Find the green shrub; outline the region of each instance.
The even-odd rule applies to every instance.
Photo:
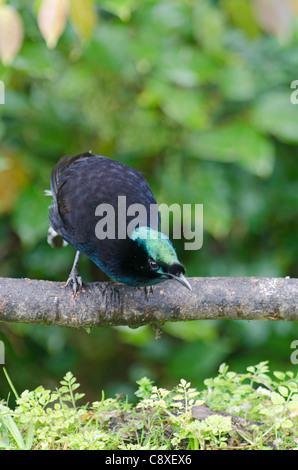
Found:
[[[157,387],[151,380],[145,377],[138,381],[137,404],[130,403],[121,397],[106,399],[103,392],[101,400],[79,406],[78,402],[84,398],[84,394],[76,392],[79,385],[70,371],[65,375],[60,387],[53,392],[41,386],[32,391],[25,390],[19,397],[8,378],[16,398],[16,407],[12,410],[3,400],[0,406],[0,448],[30,450],[28,449],[109,450],[122,450],[233,449],[296,449],[298,441],[298,376],[291,372],[274,372],[270,375],[267,363],[263,362],[255,366],[248,367],[246,373],[240,374],[230,371],[226,364],[221,364],[217,377],[205,379],[205,388],[199,391],[191,387],[190,383],[183,379],[171,390]]]

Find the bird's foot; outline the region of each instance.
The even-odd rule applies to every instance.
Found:
[[[144,288],[147,301],[149,301],[150,295],[151,294],[153,293],[153,286],[145,286]]]
[[[70,273],[69,277],[65,285],[65,287],[72,285],[73,292],[74,296],[75,297],[78,292],[82,287],[83,283],[82,281],[82,277],[79,274],[78,270],[75,267]]]

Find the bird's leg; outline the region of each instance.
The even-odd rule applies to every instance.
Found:
[[[153,292],[153,286],[145,286],[144,288],[147,301],[149,301],[150,294],[154,293]]]
[[[82,286],[82,279],[80,275],[79,274],[77,266],[78,264],[80,252],[78,251],[77,251],[73,265],[73,266],[66,284],[66,286],[71,285],[72,285],[74,296],[75,296]]]

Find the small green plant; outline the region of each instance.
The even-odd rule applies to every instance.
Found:
[[[103,391],[101,399],[90,404],[80,404],[85,395],[76,391],[80,386],[71,372],[67,373],[56,390],[48,390],[41,386],[32,391],[26,390],[18,395],[6,371],[6,376],[16,399],[16,405],[14,409],[9,408],[3,399],[0,405],[0,448],[25,450],[32,449],[106,450],[113,449],[134,450],[138,449],[165,450],[186,449],[195,450],[204,449],[298,449],[298,375],[290,371],[284,372],[274,371],[271,375],[266,361],[254,366],[248,367],[245,373],[241,374],[231,371],[226,364],[222,364],[216,377],[206,379],[204,389],[199,391],[192,387],[190,383],[182,378],[178,385],[170,390],[156,386],[151,380],[145,377],[139,380],[136,395],[139,400],[136,406],[121,398],[106,398]],[[199,411],[202,407],[207,414],[200,416]]]

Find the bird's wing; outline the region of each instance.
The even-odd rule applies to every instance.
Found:
[[[57,164],[52,173],[52,191],[57,204],[52,211],[53,228],[59,233],[62,231],[68,235],[68,242],[74,246],[74,241],[81,243],[93,241],[97,243],[95,228],[99,219],[96,215],[96,208],[101,204],[110,204],[115,210],[115,223],[116,233],[118,233],[118,211],[122,216],[121,209],[118,205],[118,196],[126,196],[127,207],[137,203],[145,207],[149,216],[150,205],[156,203],[150,187],[139,171],[105,157],[87,154],[83,154],[73,157],[65,157]],[[146,218],[144,225],[150,225],[153,229],[158,229],[158,216],[156,212],[150,219]],[[134,217],[133,216],[125,218],[126,224]],[[126,217],[126,209],[122,215]]]
[[[50,178],[50,184],[53,197],[57,197],[59,179],[65,170],[69,167],[75,162],[84,158],[87,158],[93,156],[92,152],[91,151],[73,156],[65,156],[60,159],[57,163],[52,170]]]

